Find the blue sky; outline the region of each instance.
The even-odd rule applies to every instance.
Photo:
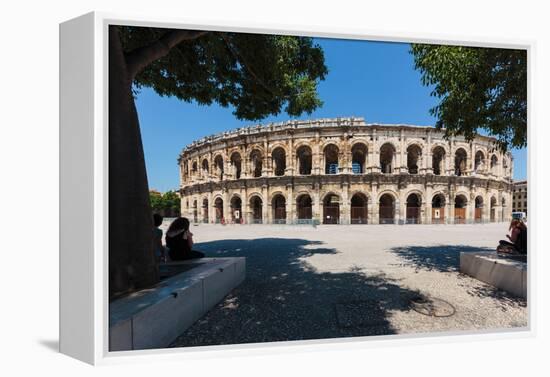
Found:
[[[414,69],[413,60],[408,44],[328,39],[315,39],[323,48],[329,72],[325,80],[320,83],[318,90],[324,105],[312,114],[297,117],[303,119],[355,116],[364,117],[367,123],[399,123],[421,125],[433,125],[435,121],[428,111],[437,103],[437,99],[430,96],[430,88],[422,86],[419,72]],[[137,96],[136,103],[141,129],[150,188],[165,192],[179,187],[177,157],[184,146],[199,138],[226,130],[253,124],[249,121],[240,121],[233,116],[231,108],[223,108],[217,105],[205,106],[180,101],[174,98],[160,97],[152,89],[144,88]],[[514,158],[514,180],[526,179],[526,149],[512,151]],[[278,116],[265,118],[261,123],[291,119],[286,113]]]

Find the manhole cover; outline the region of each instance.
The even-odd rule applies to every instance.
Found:
[[[430,297],[418,297],[411,300],[411,305],[412,309],[419,313],[427,316],[438,317],[449,317],[455,314],[456,311],[453,305],[444,300],[436,298]]]
[[[362,301],[354,301],[335,304],[335,309],[338,326],[345,328],[387,325],[384,312],[380,307],[378,301],[374,300],[364,300]]]

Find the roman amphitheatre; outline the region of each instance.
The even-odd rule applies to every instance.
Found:
[[[181,213],[198,223],[279,224],[460,224],[507,221],[511,216],[513,161],[511,153],[499,151],[493,138],[480,135],[470,142],[459,136],[445,139],[442,131],[433,127],[395,124],[369,124],[362,118],[343,118],[291,121],[246,127],[202,138],[185,147],[179,156]]]

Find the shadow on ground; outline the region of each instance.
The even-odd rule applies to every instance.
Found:
[[[396,254],[404,260],[406,265],[414,267],[418,270],[423,269],[431,271],[448,272],[458,272],[460,268],[460,252],[481,252],[494,251],[494,249],[481,247],[475,247],[463,245],[437,245],[435,246],[413,246],[395,247],[389,250]]]
[[[317,254],[338,254],[334,249],[324,248],[322,242],[299,239],[266,238],[250,240],[224,240],[197,244],[197,250],[204,251],[207,257],[226,257],[233,256],[246,257],[247,269],[245,281],[228,295],[225,299],[173,342],[172,347],[281,341],[391,334],[395,333],[388,320],[393,310],[410,310],[410,300],[418,297],[418,293],[399,286],[397,281],[389,279],[382,274],[367,276],[354,268],[344,273],[320,273],[307,264],[303,258]]]

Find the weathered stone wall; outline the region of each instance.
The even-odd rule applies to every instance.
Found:
[[[386,223],[390,216],[394,223],[471,222],[506,221],[511,217],[511,179],[513,171],[513,160],[511,154],[497,150],[494,139],[480,136],[470,143],[459,137],[444,140],[442,132],[431,127],[367,124],[360,118],[339,118],[301,122],[291,122],[246,128],[202,139],[185,148],[179,158],[182,205],[182,214],[200,222],[222,222],[222,208],[224,221],[237,221],[233,215],[240,198],[239,221],[271,223],[276,222],[295,223],[301,216],[305,220],[344,223],[381,223],[380,210]],[[441,195],[442,203],[438,220],[431,206],[436,195]],[[311,216],[297,200],[305,195],[311,199]],[[279,194],[284,198],[284,212],[280,209],[275,213],[275,198]],[[438,162],[438,153],[444,157]]]

